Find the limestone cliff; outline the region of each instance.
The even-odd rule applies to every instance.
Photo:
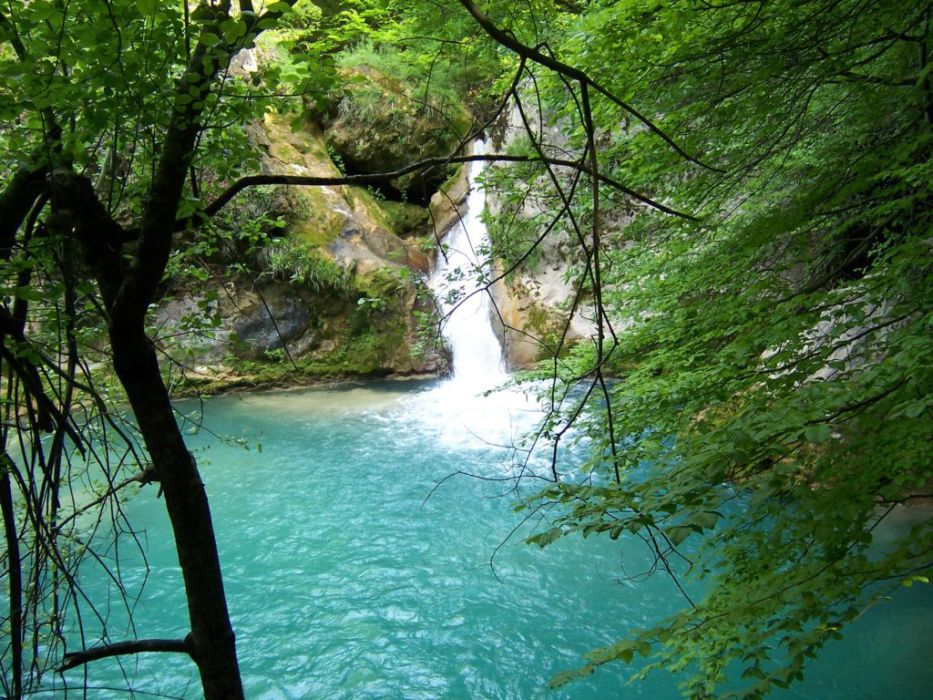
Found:
[[[553,200],[543,194],[551,188],[546,176],[518,177],[513,181],[504,180],[522,166],[499,164],[489,167],[490,193],[487,199],[489,227],[496,260],[498,282],[491,288],[496,311],[493,322],[499,327],[507,360],[512,368],[522,368],[566,350],[573,344],[594,336],[596,332],[589,301],[585,295],[578,298],[579,276],[582,269],[580,249],[566,226],[558,225],[538,241],[551,222],[548,213],[553,207]],[[513,108],[499,124],[493,139],[498,151],[505,151],[527,137],[517,110]],[[567,140],[558,125],[536,121],[533,125],[546,150],[553,150],[555,157],[566,157]]]

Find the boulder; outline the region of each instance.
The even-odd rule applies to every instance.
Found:
[[[457,150],[463,126],[468,124],[464,114],[448,115],[435,105],[423,103],[420,96],[411,95],[404,84],[367,65],[361,65],[345,73],[346,87],[333,118],[326,126],[327,145],[340,157],[346,173],[377,173],[393,171],[426,158],[447,156]],[[432,194],[449,177],[446,168],[438,167],[426,171],[407,174],[381,188],[386,197],[427,204]]]

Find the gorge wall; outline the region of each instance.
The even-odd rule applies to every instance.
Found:
[[[164,349],[180,359],[180,381],[210,390],[270,383],[297,383],[317,379],[444,374],[449,366],[448,352],[432,333],[437,323],[435,307],[424,280],[432,265],[434,236],[426,207],[390,200],[362,187],[297,187],[275,186],[252,192],[234,207],[207,267],[211,276],[176,280],[154,315],[157,336]],[[251,126],[251,139],[259,152],[263,174],[339,176],[334,153],[321,126],[310,119],[294,125],[294,116],[267,114],[262,123]],[[240,232],[259,219],[275,224],[259,240],[243,243]]]
[[[347,186],[254,188],[239,196],[219,230],[216,248],[207,258],[209,274],[175,278],[153,318],[161,347],[177,359],[174,381],[178,392],[335,379],[446,374],[450,355],[440,338],[437,306],[426,284],[442,236],[464,215],[469,187],[464,168],[450,167],[399,181],[379,190]],[[306,111],[304,116],[270,113],[248,129],[263,174],[326,176],[387,171],[427,157],[447,154],[457,147],[447,130],[432,122],[433,112],[405,106],[404,86],[364,65],[347,74],[347,85],[324,111]],[[495,256],[492,318],[511,369],[528,367],[558,350],[592,334],[591,324],[580,310],[569,313],[574,287],[570,271],[577,260],[566,231],[555,230],[526,261],[512,269],[513,252],[494,237],[507,237],[504,220],[532,225],[542,210],[529,195],[517,203],[496,192],[496,167],[491,169],[487,206]],[[495,147],[504,151],[523,133],[514,111],[499,126]]]

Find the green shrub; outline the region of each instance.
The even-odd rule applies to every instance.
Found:
[[[352,272],[339,264],[320,250],[299,241],[285,238],[272,240],[267,249],[267,268],[264,274],[272,278],[304,285],[316,291],[330,290],[343,294],[349,293],[351,286]]]

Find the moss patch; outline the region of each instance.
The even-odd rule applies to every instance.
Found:
[[[296,163],[306,166],[317,174],[335,175],[339,173],[328,152],[321,129],[318,125],[311,121],[292,114],[267,113],[263,121],[263,126],[270,143],[268,147],[269,155],[287,163]],[[292,128],[294,123],[299,128]]]
[[[287,187],[285,197],[289,205],[287,217],[289,235],[313,246],[326,247],[339,236],[346,222],[346,215],[334,209],[326,194],[320,187]]]
[[[312,122],[289,115],[268,113],[263,120],[263,128],[268,141],[266,148],[269,158],[267,162],[275,172],[292,174],[301,173],[317,176],[336,176],[340,174],[329,155],[320,128]],[[279,208],[285,213],[289,234],[302,241],[315,246],[326,247],[340,234],[348,216],[339,210],[342,203],[343,192],[331,191],[321,187],[280,187],[275,190]],[[297,130],[292,128],[296,119],[300,119]]]
[[[429,217],[428,210],[424,207],[414,204],[402,202],[384,201],[380,207],[385,217],[388,228],[401,237],[409,236],[424,229],[429,223]]]
[[[370,66],[359,65],[352,69],[343,71],[344,82],[343,93],[335,118],[327,127],[327,142],[352,172],[372,173],[389,171],[428,157],[445,155],[457,146],[463,133],[459,125],[466,122],[460,113],[466,110],[455,108],[456,117],[452,119],[439,108],[424,109],[417,98],[403,82],[391,78]],[[447,173],[429,172],[408,174],[397,179],[395,185],[399,193],[405,193],[412,199],[426,199]]]
[[[342,328],[343,334],[329,351],[297,359],[293,362],[277,359],[239,360],[226,374],[216,377],[190,377],[176,388],[175,395],[183,395],[200,392],[210,394],[241,388],[309,384],[325,381],[382,377],[394,374],[405,374],[413,364],[412,350],[407,340],[404,325],[392,323],[383,325],[379,330],[368,328],[354,332],[349,328]]]

